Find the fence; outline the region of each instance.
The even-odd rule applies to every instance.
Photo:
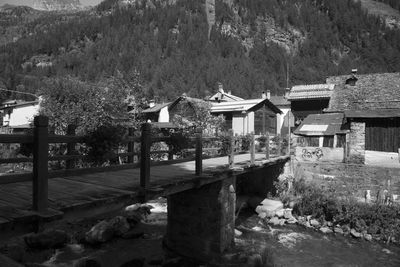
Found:
[[[0,144],[10,144],[14,143],[27,144],[33,144],[33,149],[32,158],[27,157],[21,158],[6,158],[0,159],[0,164],[9,163],[33,162],[33,166],[32,173],[14,174],[4,175],[0,176],[0,185],[18,182],[32,181],[33,209],[40,212],[45,211],[48,207],[48,179],[75,175],[134,168],[140,167],[140,185],[143,189],[147,189],[150,185],[150,165],[169,164],[185,161],[195,160],[195,175],[201,176],[203,170],[202,166],[203,154],[207,151],[220,149],[220,147],[215,147],[203,148],[205,142],[221,142],[221,137],[203,137],[201,129],[196,129],[195,137],[188,138],[195,143],[195,148],[191,150],[196,155],[188,158],[175,160],[171,149],[159,151],[155,151],[151,150],[151,144],[158,142],[168,142],[172,138],[169,136],[153,137],[151,133],[151,124],[147,123],[143,124],[140,137],[135,137],[133,129],[130,129],[128,137],[123,141],[127,146],[127,153],[117,153],[117,157],[127,157],[126,164],[102,167],[80,168],[76,168],[75,164],[75,160],[87,158],[87,155],[78,155],[75,149],[76,144],[85,142],[84,137],[75,135],[75,127],[69,126],[66,135],[49,134],[48,123],[48,118],[44,116],[36,116],[34,120],[33,134],[0,134]],[[231,131],[229,136],[224,139],[230,142],[227,150],[229,167],[233,167],[235,155],[244,152],[237,148],[239,141],[239,137],[234,137]],[[67,144],[66,155],[49,156],[49,144],[59,144],[62,143]],[[65,161],[66,170],[49,171],[48,166],[50,161]],[[250,163],[254,165],[255,157],[255,135],[249,136]],[[150,155],[159,153],[168,153],[168,160],[156,163],[152,161]],[[269,140],[266,146],[265,154],[267,159],[269,158]],[[135,143],[140,143],[140,153],[135,153]],[[139,163],[134,162],[134,155],[139,156]]]

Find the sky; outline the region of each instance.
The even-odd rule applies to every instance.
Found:
[[[4,5],[5,4],[20,5],[33,6],[33,4],[34,0],[0,0],[0,6]],[[80,0],[80,2],[83,6],[87,6],[91,5],[92,6],[96,5],[102,1],[103,0]]]

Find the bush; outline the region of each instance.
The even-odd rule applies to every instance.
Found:
[[[390,206],[377,203],[373,204],[356,202],[352,197],[343,198],[338,198],[334,190],[328,190],[311,183],[308,183],[302,179],[294,181],[291,188],[287,189],[284,181],[280,182],[277,188],[280,198],[291,198],[296,197],[299,199],[293,209],[293,213],[301,216],[310,215],[322,221],[331,221],[335,224],[343,225],[347,225],[359,232],[366,231],[371,234],[378,235],[385,240],[389,241],[394,239],[400,241],[400,206],[396,205]]]
[[[114,164],[118,162],[118,158],[117,158],[119,146],[128,134],[126,129],[120,126],[108,125],[104,125],[99,127],[93,131],[89,132],[85,137],[85,142],[88,147],[88,155],[91,160],[95,162],[95,164],[100,165],[107,163]]]

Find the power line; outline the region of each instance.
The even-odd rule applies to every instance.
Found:
[[[37,99],[38,99],[40,98],[36,95],[32,93],[18,91],[12,90],[1,88],[0,89],[2,91],[7,91],[17,93],[29,95],[33,96]]]

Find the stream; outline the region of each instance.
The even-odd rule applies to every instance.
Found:
[[[393,245],[387,245],[383,243],[365,241],[339,235],[331,234],[325,234],[296,225],[288,225],[281,227],[265,225],[255,214],[250,215],[240,215],[237,222],[237,227],[243,234],[236,238],[236,249],[246,251],[251,254],[252,253],[267,254],[273,264],[270,266],[353,266],[400,266],[400,247]]]

